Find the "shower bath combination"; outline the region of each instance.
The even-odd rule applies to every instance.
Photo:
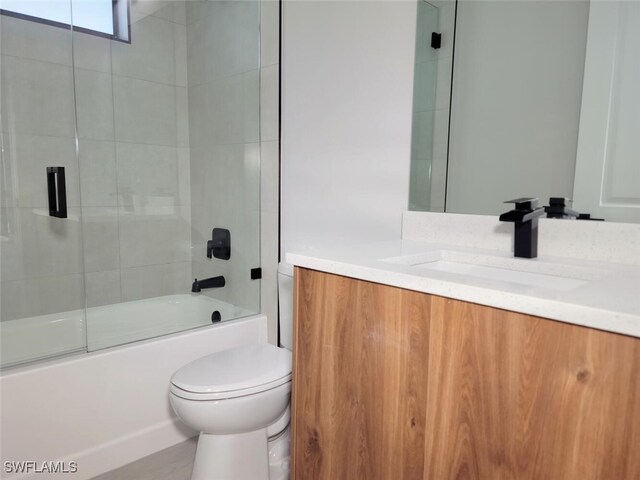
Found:
[[[115,461],[126,463],[184,440],[188,434],[171,413],[166,394],[169,377],[185,363],[210,353],[245,344],[266,343],[266,320],[260,313],[260,255],[260,1],[204,1],[134,2],[106,0],[56,2],[55,13],[43,2],[4,1],[0,17],[1,123],[0,246],[0,343],[3,460],[78,458],[79,478],[90,478]],[[47,410],[33,403],[35,389],[47,385]],[[98,24],[81,23],[88,18],[105,20]],[[37,426],[38,438],[29,435]]]
[[[2,239],[1,363],[3,368],[104,348],[211,324],[213,311],[222,322],[260,311],[260,293],[249,270],[260,266],[259,223],[259,157],[260,107],[260,2],[132,2],[127,16],[131,19],[130,29],[123,29],[109,0],[96,0],[92,12],[84,12],[86,2],[71,0],[55,13],[23,2],[7,2],[0,17],[3,40],[0,50],[2,72],[2,175],[0,220]],[[194,312],[211,302],[202,318],[170,318],[156,312],[156,306],[179,304]],[[231,256],[231,230],[236,238]],[[128,2],[117,1],[119,12]],[[148,308],[149,315],[132,314]],[[191,293],[204,297],[191,299]]]

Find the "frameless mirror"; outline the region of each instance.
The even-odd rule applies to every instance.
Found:
[[[410,196],[409,209],[495,215],[506,210],[502,202],[512,198],[529,196],[538,197],[545,206],[550,197],[572,197],[574,210],[611,221],[640,222],[640,88],[640,56],[640,3],[611,1],[473,1],[443,2],[445,8],[452,5],[453,67],[449,72],[450,90],[446,88],[445,70],[439,63],[434,80],[419,68],[422,17],[420,0],[418,4]],[[424,103],[423,92],[430,89],[434,92],[433,104]],[[442,49],[447,45],[444,33]]]

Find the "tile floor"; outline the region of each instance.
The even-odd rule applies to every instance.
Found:
[[[186,441],[138,460],[122,467],[93,478],[92,480],[190,480],[197,441],[197,436]]]

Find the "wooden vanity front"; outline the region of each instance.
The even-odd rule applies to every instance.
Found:
[[[455,479],[640,480],[640,339],[431,295],[296,267],[292,425],[292,478],[298,480]]]

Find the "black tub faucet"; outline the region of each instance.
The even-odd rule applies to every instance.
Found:
[[[538,232],[538,218],[544,214],[544,209],[539,206],[539,200],[536,198],[518,198],[504,203],[515,203],[515,209],[500,215],[499,221],[514,222],[514,253],[515,257],[526,258],[533,258],[537,257]]]
[[[216,288],[220,288],[225,286],[225,280],[224,276],[217,276],[201,280],[195,279],[192,285],[192,293],[199,293],[203,289]]]

